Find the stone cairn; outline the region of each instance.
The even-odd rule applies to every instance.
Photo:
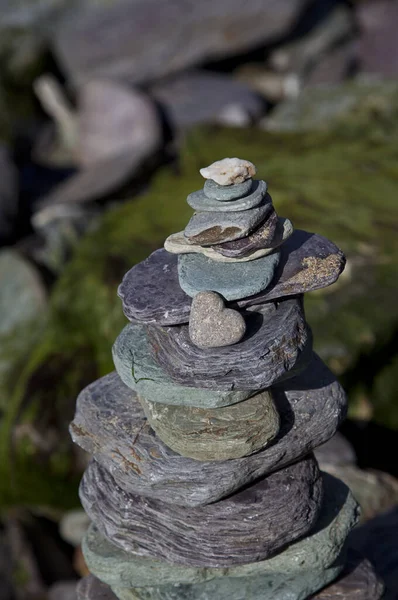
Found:
[[[300,600],[305,598],[378,600],[382,590],[369,562],[347,548],[346,537],[358,518],[358,506],[344,483],[320,472],[312,451],[332,437],[346,413],[346,397],[335,377],[312,350],[311,332],[304,317],[303,294],[332,284],[344,269],[345,257],[334,244],[319,235],[293,229],[290,220],[278,217],[264,181],[254,181],[255,165],[239,159],[224,159],[200,171],[206,180],[203,190],[189,194],[187,202],[196,211],[184,231],[170,236],[164,246],[127,272],[118,290],[128,323],[113,345],[115,371],[93,383],[80,393],[71,432],[74,441],[93,455],[80,486],[81,501],[92,522],[83,542],[83,552],[91,575],[79,582],[79,600]]]

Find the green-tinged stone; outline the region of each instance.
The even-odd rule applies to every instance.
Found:
[[[273,253],[256,260],[242,263],[230,263],[226,264],[214,261],[200,254],[185,254],[179,255],[178,264],[178,274],[180,286],[188,296],[194,297],[199,291],[214,291],[220,294],[228,301],[245,298],[256,294],[266,289],[271,282],[280,259],[280,254],[278,250]]]
[[[188,195],[187,202],[194,210],[208,212],[232,212],[245,211],[257,207],[265,197],[266,201],[272,202],[271,198],[268,194],[266,197],[267,187],[266,181],[253,181],[251,193],[238,199],[227,202],[221,202],[208,197],[203,190],[199,190]]]
[[[234,200],[242,197],[246,195],[250,192],[252,185],[252,179],[250,178],[240,183],[229,185],[221,185],[210,179],[207,179],[204,185],[203,190],[207,197],[221,202]]]
[[[342,552],[346,536],[358,519],[358,506],[345,484],[328,475],[324,475],[325,496],[322,512],[314,531],[307,537],[287,547],[284,551],[264,561],[226,568],[188,567],[156,560],[137,558],[115,546],[100,534],[94,526],[90,527],[84,539],[82,548],[87,565],[91,572],[104,582],[113,587],[129,588],[151,586],[155,581],[158,585],[195,584],[225,577],[234,578],[262,576],[278,577],[282,574],[287,578],[296,576],[305,571],[321,570],[331,568]]]
[[[229,407],[214,409],[204,409],[192,407],[170,406],[140,399],[146,415],[151,426],[162,441],[173,450],[183,456],[203,461],[212,460],[223,460],[237,458],[248,455],[262,448],[274,438],[279,430],[279,417],[270,392],[265,391],[249,399]]]
[[[242,401],[254,394],[254,391],[220,391],[182,386],[175,383],[153,358],[150,345],[143,324],[131,323],[125,327],[116,340],[113,347],[113,358],[116,369],[123,382],[137,393],[140,397],[153,402],[160,402],[166,404],[186,406],[195,406],[203,408],[214,408],[226,406]]]

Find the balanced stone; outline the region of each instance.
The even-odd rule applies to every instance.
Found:
[[[223,299],[218,294],[208,291],[203,291],[196,295],[192,304],[189,326],[189,335],[192,342],[198,347],[203,349],[221,347],[232,345],[237,343],[244,337],[246,330],[246,325],[245,320],[241,313],[232,309],[226,308]]]
[[[226,186],[217,184],[213,179],[207,179],[203,188],[205,195],[209,198],[223,202],[223,201],[227,202],[245,196],[250,192],[252,185],[252,179],[250,178],[242,182]]]
[[[272,200],[267,191],[267,183],[261,180],[259,181],[253,181],[252,186],[251,193],[238,199],[227,202],[222,202],[208,197],[203,190],[199,190],[188,195],[187,202],[194,210],[208,212],[235,212],[248,210],[256,207],[264,200],[272,204]]]
[[[99,533],[95,526],[90,527],[83,541],[82,549],[90,571],[109,585],[120,588],[139,588],[156,585],[156,589],[171,590],[173,586],[190,586],[227,578],[232,582],[242,579],[267,576],[270,582],[283,576],[287,582],[303,573],[320,572],[337,565],[341,571],[345,539],[350,530],[357,523],[358,509],[357,504],[346,485],[329,475],[323,474],[324,488],[324,497],[320,516],[314,528],[307,537],[293,543],[281,552],[266,560],[223,568],[197,567],[185,566],[131,555],[113,544]],[[325,585],[328,581],[326,576]]]
[[[165,240],[164,247],[167,251],[174,254],[197,253],[201,254],[215,261],[225,263],[247,262],[267,255],[273,252],[274,247],[268,248],[262,248],[244,256],[237,258],[231,258],[224,256],[216,251],[213,247],[208,247],[190,242],[185,236],[183,231],[172,234]],[[287,236],[283,239],[287,239],[288,235]]]
[[[185,235],[190,241],[204,245],[212,245],[234,240],[247,236],[250,233],[258,226],[273,209],[272,203],[267,198],[263,198],[260,204],[254,208],[232,212],[222,212],[216,211],[210,212],[200,212],[194,213],[184,231]]]
[[[205,408],[214,408],[231,405],[244,400],[254,394],[256,390],[217,389],[202,389],[198,387],[181,386],[173,380],[167,372],[158,363],[155,359],[148,339],[145,326],[137,322],[126,326],[119,335],[115,342],[112,350],[114,363],[117,371],[123,382],[145,399],[168,404],[186,406],[195,406]]]
[[[259,228],[244,238],[223,244],[215,245],[212,249],[226,258],[238,260],[250,253],[255,252],[265,248],[275,248],[281,245],[293,232],[293,227],[290,219],[278,218],[276,212],[272,211]]]
[[[271,254],[255,260],[241,263],[231,263],[227,264],[214,261],[200,254],[183,254],[178,256],[178,275],[181,288],[191,297],[195,296],[198,292],[211,290],[217,292],[229,301],[244,298],[261,292],[269,286],[273,278],[280,259],[280,252],[276,250]]]
[[[246,327],[246,335],[238,344],[221,348],[199,348],[190,338],[188,324],[171,327],[148,326],[148,336],[158,363],[174,381],[186,386],[198,386],[202,388],[233,390],[258,390],[266,388],[304,368],[311,359],[312,336],[305,319],[302,298],[282,300],[277,306],[273,303],[258,306],[245,313]]]
[[[96,527],[113,543],[135,556],[155,558],[169,562],[192,566],[222,567],[259,561],[268,558],[292,542],[307,534],[315,524],[321,508],[323,492],[323,481],[314,457],[310,455],[300,461],[271,474],[231,496],[216,503],[194,508],[186,508],[167,502],[129,493],[120,487],[110,473],[95,461],[91,462],[85,472],[80,487],[80,498],[85,510]]]
[[[274,439],[279,431],[279,415],[277,411],[270,392],[265,391],[249,399],[229,407],[214,409],[203,409],[191,407],[171,406],[139,399],[142,405],[149,423],[162,441],[170,448],[182,456],[204,461],[235,459],[249,455],[264,447]]]
[[[246,180],[253,177],[256,173],[256,169],[253,163],[249,161],[236,158],[226,158],[215,162],[205,168],[200,169],[200,174],[206,179],[211,179],[220,185],[224,186],[241,183]]]
[[[124,312],[127,318],[139,320],[148,323],[157,323],[161,325],[172,325],[188,322],[192,299],[180,288],[177,267],[178,257],[161,248],[152,254],[146,260],[136,265],[126,273],[120,286],[118,292],[122,300]],[[295,230],[280,249],[281,257],[275,276],[267,289],[254,296],[237,300],[237,306],[242,307],[264,303],[285,296],[291,296],[326,287],[336,281],[345,266],[345,258],[337,246],[322,236],[299,230]]]
[[[73,440],[109,470],[124,489],[133,493],[160,499],[186,506],[198,506],[216,501],[232,493],[262,476],[281,468],[298,459],[332,437],[346,414],[347,401],[344,391],[328,368],[315,354],[313,361],[304,373],[272,388],[271,392],[280,418],[280,432],[272,444],[245,458],[212,462],[201,462],[180,456],[167,447],[156,435],[146,420],[144,412],[134,392],[124,385],[116,373],[112,373],[91,384],[81,392],[77,400],[76,414],[70,429]]]

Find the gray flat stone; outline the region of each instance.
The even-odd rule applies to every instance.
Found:
[[[160,587],[181,584],[196,584],[228,578],[235,580],[247,577],[269,576],[271,580],[283,574],[287,579],[296,577],[304,572],[319,571],[333,567],[341,555],[347,534],[357,521],[357,504],[345,484],[328,475],[324,475],[324,499],[320,516],[313,531],[306,537],[290,545],[283,551],[264,561],[224,568],[190,567],[150,559],[135,557],[114,545],[101,535],[95,527],[91,526],[87,533],[83,542],[83,552],[89,569],[109,585],[124,588],[131,588],[147,586],[153,586],[154,582]]]
[[[293,226],[289,219],[278,218],[276,211],[272,211],[266,218],[263,224],[256,230],[244,238],[230,242],[214,246],[212,249],[226,258],[235,259],[240,259],[249,253],[254,252],[264,248],[274,248],[280,246],[293,232]]]
[[[108,471],[92,460],[84,474],[79,491],[80,498],[85,510],[94,524],[111,542],[135,556],[152,558],[190,566],[207,566],[218,567],[249,563],[268,558],[289,544],[307,534],[315,524],[321,508],[323,493],[323,481],[313,454],[298,462],[273,473],[219,502],[199,507],[182,507],[173,503],[132,494],[123,490]]]
[[[193,301],[191,311],[189,325],[189,335],[192,342],[199,348],[215,348],[227,346],[238,343],[244,336],[246,332],[246,323],[242,314],[238,311],[227,308],[221,296],[213,292],[203,291],[196,295]]]
[[[190,242],[185,236],[183,231],[171,235],[165,240],[164,247],[167,251],[174,254],[195,253],[203,254],[206,257],[218,262],[226,263],[247,262],[267,255],[273,252],[274,248],[263,248],[241,257],[237,258],[232,258],[226,257],[219,253],[212,246],[206,247]],[[281,236],[281,243],[283,242],[283,238]]]
[[[220,185],[211,179],[207,179],[204,185],[203,190],[207,197],[222,202],[226,202],[240,198],[247,195],[250,191],[252,187],[252,179],[250,178],[240,183],[226,186],[224,185]]]
[[[194,192],[188,195],[187,202],[194,210],[208,212],[232,212],[245,211],[259,206],[264,198],[269,202],[272,203],[272,199],[267,192],[267,184],[263,181],[253,181],[250,193],[241,198],[224,202],[207,197],[205,189]]]
[[[191,407],[171,406],[139,399],[142,405],[149,423],[161,440],[170,448],[182,456],[202,461],[223,460],[239,458],[253,453],[269,444],[276,436],[279,430],[280,419],[270,392],[265,391],[244,401],[229,407],[213,409],[203,409]]]
[[[196,386],[207,389],[244,390],[259,390],[267,388],[282,379],[293,376],[296,372],[305,368],[312,357],[312,339],[311,332],[305,320],[302,298],[282,300],[277,306],[271,303],[253,308],[253,311],[245,311],[246,335],[238,344],[221,348],[213,348],[201,349],[191,341],[187,324],[171,327],[148,326],[148,337],[158,364],[166,371],[173,381],[186,386]]]
[[[225,299],[230,301],[244,298],[261,292],[267,288],[270,284],[280,260],[280,252],[276,249],[273,253],[255,260],[241,263],[222,263],[214,261],[200,254],[181,254],[178,258],[178,276],[180,285],[186,294],[192,297],[202,291],[214,291],[222,295]]]
[[[91,384],[81,392],[77,400],[76,414],[70,429],[73,440],[109,470],[124,489],[133,493],[163,499],[185,506],[197,506],[217,501],[264,475],[281,468],[298,459],[332,437],[345,416],[347,404],[344,392],[334,376],[315,354],[312,363],[304,373],[272,388],[271,392],[280,418],[281,429],[273,443],[266,448],[244,458],[212,462],[201,462],[180,456],[167,447],[156,435],[146,420],[144,412],[134,392],[124,385],[116,373],[112,373]]]
[[[184,231],[185,235],[190,241],[204,245],[212,245],[234,240],[247,236],[250,233],[262,222],[272,209],[272,204],[264,197],[260,204],[254,208],[232,212],[198,212],[193,215]]]
[[[137,322],[127,325],[119,335],[115,342],[112,350],[114,363],[117,371],[123,382],[145,399],[174,405],[214,408],[231,405],[244,400],[254,394],[255,390],[248,390],[222,389],[203,389],[199,387],[182,386],[175,382],[154,358],[151,346],[148,341],[145,326]]]
[[[180,288],[177,270],[178,257],[160,249],[151,254],[145,261],[136,265],[126,273],[118,291],[123,303],[123,308],[126,318],[163,325],[171,325],[188,322],[192,299]],[[336,281],[345,266],[345,257],[337,246],[322,236],[296,229],[286,242],[280,247],[281,257],[274,279],[266,290],[252,297],[239,300],[236,304],[241,307],[264,303],[285,296],[295,295],[326,287]]]

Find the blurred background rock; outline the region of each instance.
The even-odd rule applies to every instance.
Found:
[[[78,545],[87,523],[78,508],[77,485],[87,458],[69,441],[68,426],[79,389],[112,369],[111,345],[125,321],[115,290],[124,272],[162,244],[165,237],[185,224],[191,211],[184,201],[187,194],[201,185],[198,169],[226,155],[247,157],[258,166],[259,177],[267,180],[278,212],[291,218],[295,227],[320,232],[335,241],[348,256],[347,268],[338,285],[309,295],[306,304],[308,319],[314,331],[317,351],[339,377],[350,397],[350,417],[339,437],[318,453],[322,466],[349,483],[363,507],[363,521],[352,544],[371,550],[371,557],[387,582],[389,599],[398,597],[397,503],[398,378],[396,281],[398,268],[397,222],[398,160],[398,47],[396,43],[397,0],[245,0],[200,0],[0,0],[0,515],[0,600],[75,600],[75,580],[86,571]]]

